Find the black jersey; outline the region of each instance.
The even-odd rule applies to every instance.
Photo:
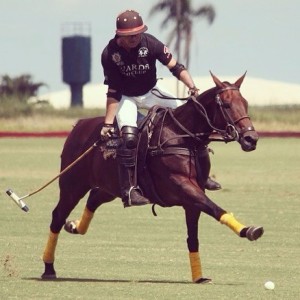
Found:
[[[117,37],[111,40],[104,50],[103,49],[101,60],[104,72],[105,79],[104,84],[115,90],[120,94],[128,96],[138,96],[143,95],[150,91],[155,85],[157,80],[156,67],[156,60],[159,60],[163,65],[167,65],[171,61],[172,56],[167,47],[161,42],[153,36],[144,32],[141,36],[141,40],[138,46],[128,51],[118,45],[116,41]]]

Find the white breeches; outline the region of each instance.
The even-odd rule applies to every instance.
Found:
[[[132,97],[123,95],[120,101],[116,115],[118,126],[120,130],[124,126],[130,126],[137,127],[137,123],[138,109],[144,109],[148,110],[155,105],[157,105],[165,107],[169,107],[174,109],[187,102],[183,100],[173,99],[162,99],[158,97],[150,91],[146,95]],[[160,87],[155,86],[154,88],[161,92],[164,95],[168,97],[174,98],[174,95],[170,94],[168,91],[164,90]]]

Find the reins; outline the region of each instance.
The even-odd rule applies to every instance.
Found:
[[[170,97],[163,94],[158,89],[154,88],[151,91],[152,94],[161,99],[170,100],[180,100],[185,101],[189,99],[189,97],[185,97],[181,98],[177,97]]]
[[[226,104],[224,104],[221,98],[220,94],[226,91],[231,90],[239,90],[239,88],[235,86],[229,86],[219,89],[215,93],[215,99],[218,106],[223,117],[227,124],[225,130],[218,128],[213,124],[208,115],[205,107],[197,100],[195,96],[187,97],[184,98],[170,97],[163,94],[155,88],[150,91],[156,96],[162,99],[171,100],[175,100],[192,101],[197,111],[206,121],[208,125],[212,130],[221,135],[222,139],[209,138],[210,141],[225,141],[226,143],[231,141],[238,140],[240,135],[248,131],[254,131],[254,127],[250,126],[242,129],[243,130],[238,130],[236,126],[240,121],[247,118],[250,119],[248,115],[243,116],[236,120],[233,120],[231,116],[226,109]],[[175,136],[165,141],[159,145],[160,149],[164,144],[173,139],[189,137],[194,139],[199,142],[203,142],[203,137],[206,137],[210,135],[210,133],[194,133],[190,131],[177,120],[174,114],[172,109],[167,108],[164,115],[163,122],[167,113],[169,115],[177,126],[187,134],[179,135]],[[158,138],[160,142],[161,131]]]
[[[202,110],[198,110],[200,113],[206,120],[210,127],[214,130],[218,132],[222,131],[223,130],[217,128],[212,125],[205,109],[202,104],[201,104],[197,101],[195,96],[179,98],[180,97],[170,97],[163,94],[158,89],[154,88],[150,92],[159,98],[169,100],[179,100],[186,101],[191,100],[196,104],[200,106]],[[205,136],[209,134],[207,133],[193,133],[191,132],[180,123],[175,117],[171,108],[167,110],[173,120],[183,131],[187,133],[187,135],[183,135],[177,136],[171,139],[175,139],[177,137],[191,137],[197,140],[199,140],[198,136]]]

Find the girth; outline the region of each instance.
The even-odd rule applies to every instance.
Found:
[[[191,156],[193,157],[197,155],[198,157],[206,155],[207,149],[206,147],[199,148],[195,148],[191,149],[186,147],[181,147],[171,146],[163,149],[156,149],[148,150],[148,154],[153,157],[155,156],[170,155],[182,155]]]

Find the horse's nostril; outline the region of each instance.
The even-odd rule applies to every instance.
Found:
[[[258,136],[254,136],[254,137],[251,135],[245,135],[244,137],[244,141],[248,143],[250,143],[254,145],[256,145],[258,140]]]
[[[255,139],[254,141],[253,138],[250,136],[246,136],[244,139],[245,141],[252,144],[252,143],[256,143]]]

